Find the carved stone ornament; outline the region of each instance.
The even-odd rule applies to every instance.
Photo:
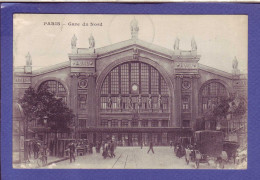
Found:
[[[196,42],[194,38],[192,38],[191,43],[191,47],[193,51],[196,51],[197,50],[197,46]]]
[[[180,41],[178,37],[175,39],[174,47],[173,45],[174,49],[175,50],[179,50],[179,43]]]
[[[175,78],[181,78],[179,79],[187,78],[191,78],[192,80],[192,78],[196,79],[200,78],[200,75],[198,74],[177,74],[176,73]]]
[[[87,79],[81,79],[78,84],[79,88],[83,88],[81,89],[86,88],[87,88],[88,84],[88,83]]]
[[[70,76],[73,77],[79,77],[80,75],[80,73],[70,73]]]
[[[92,34],[91,34],[88,40],[89,40],[89,48],[92,49],[90,48],[95,48],[95,40]]]
[[[92,77],[97,77],[97,73],[95,72],[90,72],[92,73],[88,73],[87,76]]]
[[[72,49],[76,48],[77,44],[77,36],[76,38],[75,33],[71,40],[71,47]]]
[[[182,88],[186,90],[189,89],[190,89],[191,85],[192,84],[188,81],[183,81],[182,84]]]
[[[135,47],[133,50],[133,58],[134,60],[138,60],[139,58],[138,59],[139,55],[139,52],[137,48]]]
[[[32,66],[32,59],[30,53],[28,51],[28,54],[26,56],[26,66]]]
[[[138,22],[135,18],[134,16],[134,19],[130,22],[130,26],[132,38],[138,38],[138,33],[139,29]]]

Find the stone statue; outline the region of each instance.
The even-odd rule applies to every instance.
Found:
[[[76,38],[75,33],[71,40],[71,47],[72,49],[76,48],[77,44],[77,36]]]
[[[150,93],[149,96],[147,100],[148,104],[148,109],[152,109],[152,99]]]
[[[235,57],[232,64],[233,69],[232,72],[234,75],[239,75],[240,74],[240,70],[238,68],[238,61],[236,57]]]
[[[138,22],[135,18],[131,21],[130,26],[132,38],[138,38],[138,33],[139,29]]]
[[[122,100],[121,95],[117,98],[117,108],[120,109],[121,109]]]
[[[192,38],[191,43],[191,47],[193,51],[196,51],[197,50],[197,46],[194,38]]]
[[[30,53],[28,51],[28,54],[26,56],[26,66],[32,66],[32,61]]]
[[[159,95],[158,100],[158,108],[161,109],[162,99],[161,100],[161,95]]]
[[[138,109],[141,109],[142,101],[141,95],[139,95],[138,100]]]
[[[129,95],[128,101],[128,105],[129,109],[133,109],[132,97],[130,96]]]
[[[238,62],[236,56],[233,61],[232,67],[234,68],[232,69],[238,69]]]
[[[93,35],[91,34],[88,40],[89,40],[89,48],[95,48],[95,41]]]
[[[180,41],[178,37],[175,39],[174,48],[174,50],[179,50],[179,43]]]
[[[107,101],[108,104],[108,108],[112,108],[112,99],[109,95],[108,102]]]

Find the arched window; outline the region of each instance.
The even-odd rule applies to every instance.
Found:
[[[54,80],[49,80],[47,81],[46,81],[42,83],[41,84],[39,87],[40,89],[43,85],[47,85],[49,91],[53,92],[56,96],[57,97],[62,98],[65,103],[67,102],[67,97],[66,97],[67,95],[65,87],[59,82]]]
[[[167,85],[163,77],[156,68],[148,64],[141,62],[128,62],[119,65],[112,69],[108,74],[103,82],[101,90],[101,111],[110,112],[134,111],[143,112],[169,112],[169,90]]]
[[[208,110],[213,108],[217,105],[221,98],[229,96],[228,95],[228,93],[224,85],[218,82],[213,82],[206,84],[203,88],[200,93],[202,105],[201,107],[201,111],[202,113],[208,111]]]

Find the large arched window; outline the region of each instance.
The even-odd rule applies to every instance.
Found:
[[[40,89],[43,85],[47,85],[49,91],[53,92],[56,96],[56,97],[61,98],[64,100],[62,101],[66,103],[67,101],[67,97],[66,97],[67,95],[65,87],[59,82],[54,80],[48,80],[46,81],[45,81],[42,83],[41,84],[39,87]]]
[[[207,111],[210,109],[212,109],[217,105],[221,98],[229,96],[228,95],[228,93],[224,85],[218,82],[212,82],[210,83],[209,83],[204,86],[203,87],[200,93],[202,105],[201,107],[201,111],[202,113]]]
[[[143,112],[169,112],[169,90],[167,85],[162,75],[152,66],[148,64],[141,62],[128,62],[119,65],[112,69],[108,74],[103,82],[101,90],[101,111],[110,112],[134,111]]]

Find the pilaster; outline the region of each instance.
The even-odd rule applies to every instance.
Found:
[[[71,76],[71,80],[70,85],[71,83],[70,90],[70,107],[75,115],[76,115],[75,120],[75,137],[78,138],[79,138],[78,130],[79,124],[78,113],[77,109],[78,97],[78,90],[77,92],[78,86],[78,81],[79,73],[71,73],[70,76]]]
[[[98,124],[98,122],[96,120],[96,109],[97,105],[96,98],[96,77],[97,77],[95,73],[91,73],[87,75],[88,79],[88,89],[87,102],[88,122],[88,126],[97,126]]]
[[[181,127],[181,76],[175,76],[175,89],[174,93],[175,101],[175,117],[174,126],[177,127]]]

